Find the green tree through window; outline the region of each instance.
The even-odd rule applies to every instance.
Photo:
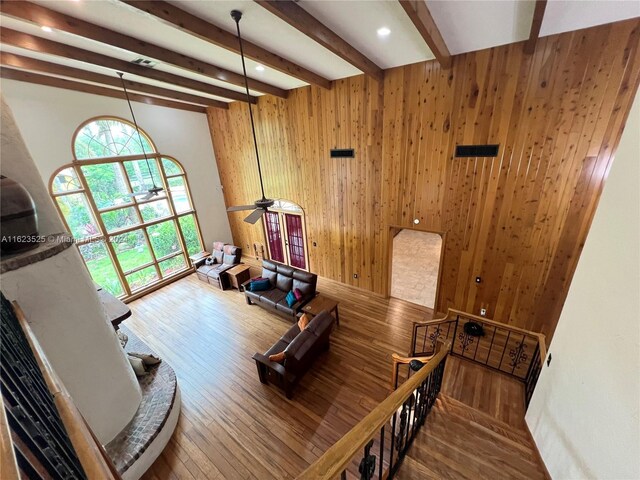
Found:
[[[108,117],[89,120],[78,129],[73,141],[73,162],[62,167],[52,176],[51,192],[60,213],[79,247],[80,252],[94,281],[115,295],[126,298],[144,291],[159,282],[189,269],[189,256],[202,250],[202,240],[186,177],[184,170],[175,159],[159,154],[149,136],[141,130],[139,136],[132,124],[124,120]],[[130,195],[134,192],[145,192],[154,184],[164,189],[160,194],[149,199]],[[148,166],[143,154],[148,157]]]

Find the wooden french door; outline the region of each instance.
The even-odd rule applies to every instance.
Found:
[[[265,214],[264,222],[270,259],[282,263],[284,263],[296,268],[307,270],[306,244],[303,217],[299,214],[270,211]]]

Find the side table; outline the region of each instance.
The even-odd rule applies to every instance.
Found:
[[[250,279],[250,265],[240,264],[226,271],[231,286],[241,291],[243,290],[242,284]]]
[[[339,327],[339,315],[338,308],[339,302],[319,294],[307,304],[303,307],[302,311],[311,315],[312,316],[316,316],[321,312],[325,310],[333,314],[336,320],[336,323]]]

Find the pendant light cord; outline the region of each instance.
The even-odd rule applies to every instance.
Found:
[[[116,72],[120,77],[122,85],[129,108],[133,121],[138,137],[139,141],[147,166],[152,181],[153,189],[157,188],[153,176],[149,161],[143,144],[142,139],[129,96],[123,76],[124,74],[121,72]]]
[[[249,90],[248,80],[243,49],[243,45],[241,36],[239,23],[242,16],[241,12],[237,10],[232,10],[231,15],[236,23],[239,42],[240,52],[242,63],[246,93],[251,125],[254,144],[259,175],[260,184],[262,196],[262,200],[266,200],[263,182],[256,135],[251,103],[251,98]]]

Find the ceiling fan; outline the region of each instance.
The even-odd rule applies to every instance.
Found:
[[[142,196],[141,200],[148,200],[157,195],[165,189],[161,187],[156,186],[150,164],[144,146],[139,129],[129,97],[125,82],[124,81],[122,72],[117,72],[120,78],[125,95],[131,114],[138,138],[152,183],[152,187],[145,191],[135,192],[125,195],[125,197],[134,198]]]
[[[243,13],[237,10],[233,10],[230,15],[236,23],[239,42],[245,84],[245,88],[248,102],[251,125],[260,183],[262,198],[255,201],[253,205],[233,206],[226,209],[230,212],[248,210],[255,210],[245,218],[244,221],[251,224],[255,224],[268,210],[274,204],[274,200],[265,197],[264,188],[256,136],[249,91],[248,80],[246,69],[239,23]]]

